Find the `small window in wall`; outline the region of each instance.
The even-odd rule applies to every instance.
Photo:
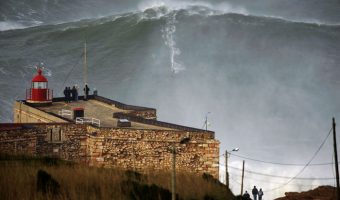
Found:
[[[65,135],[61,127],[59,126],[55,126],[51,128],[50,127],[47,131],[47,134],[45,140],[46,141],[50,143],[63,143],[61,142],[65,141]]]

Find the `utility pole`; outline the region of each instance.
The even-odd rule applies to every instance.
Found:
[[[173,158],[172,167],[172,200],[176,200],[176,150],[175,145],[173,145],[172,150],[172,160]]]
[[[241,194],[240,194],[242,197],[243,191],[244,177],[244,172],[245,162],[243,159],[242,173],[241,187]]]
[[[228,165],[228,157],[230,153],[229,154],[227,149],[225,152],[225,167],[226,175],[225,173],[226,179],[226,186],[228,190],[229,188],[229,180]],[[235,152],[239,150],[239,148],[235,148],[230,151],[234,152],[235,150]]]
[[[171,175],[172,183],[171,185],[172,189],[172,200],[176,200],[176,153],[177,155],[176,147],[175,143],[174,143],[171,149],[172,153],[172,177]],[[181,145],[186,144],[190,141],[190,138],[188,137],[184,137],[186,138],[181,139],[181,141],[179,142]]]
[[[226,177],[226,186],[228,190],[229,188],[229,180],[228,165],[228,152],[226,149],[225,154],[225,167],[226,175],[225,173]]]
[[[84,61],[83,65],[84,69],[83,73],[84,77],[83,76],[84,81],[83,79],[84,83],[84,88],[86,87],[87,81],[87,45],[85,40],[84,49]],[[87,99],[86,92],[85,90],[84,97],[86,99]]]
[[[340,192],[339,179],[339,175],[338,160],[337,151],[336,134],[336,125],[334,117],[333,118],[332,128],[333,130],[333,138],[334,150],[335,166],[336,175],[337,191],[337,200],[340,200]]]

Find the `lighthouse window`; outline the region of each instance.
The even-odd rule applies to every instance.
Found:
[[[33,88],[38,89],[43,89],[47,88],[47,83],[45,82],[33,82]]]

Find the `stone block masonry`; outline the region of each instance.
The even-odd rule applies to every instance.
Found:
[[[61,118],[42,111],[36,108],[30,106],[22,102],[18,101],[16,101],[14,105],[14,111],[13,109],[14,116],[14,120],[13,118],[14,123],[42,123],[61,122],[67,122],[67,121]]]
[[[208,173],[218,179],[219,169],[219,142],[215,140],[213,132],[197,131],[167,130],[133,129],[125,128],[98,128],[88,125],[83,125],[66,123],[50,123],[46,124],[17,124],[17,128],[13,129],[9,128],[0,129],[0,153],[22,153],[41,156],[55,156],[67,160],[83,163],[91,166],[106,167],[116,167],[140,171],[157,170],[170,170],[172,161],[170,150],[172,146],[176,147],[177,154],[176,159],[176,169],[179,171],[186,171],[198,173]],[[187,137],[191,140],[186,144],[181,144],[178,142]]]

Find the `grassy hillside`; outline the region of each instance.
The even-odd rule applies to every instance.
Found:
[[[171,176],[170,172],[153,171],[143,174],[117,169],[109,169],[89,167],[73,163],[50,158],[41,158],[22,156],[8,156],[0,155],[0,195],[2,200],[13,199],[98,199],[113,199],[117,200],[142,199],[152,200],[165,199],[171,199]],[[199,176],[194,174],[182,173],[177,173],[177,198],[185,200],[202,199],[206,200],[221,199],[231,200],[235,198],[229,190],[223,185],[209,175]],[[54,182],[48,182],[45,188],[41,190],[41,182],[38,183],[38,171],[49,174]]]

